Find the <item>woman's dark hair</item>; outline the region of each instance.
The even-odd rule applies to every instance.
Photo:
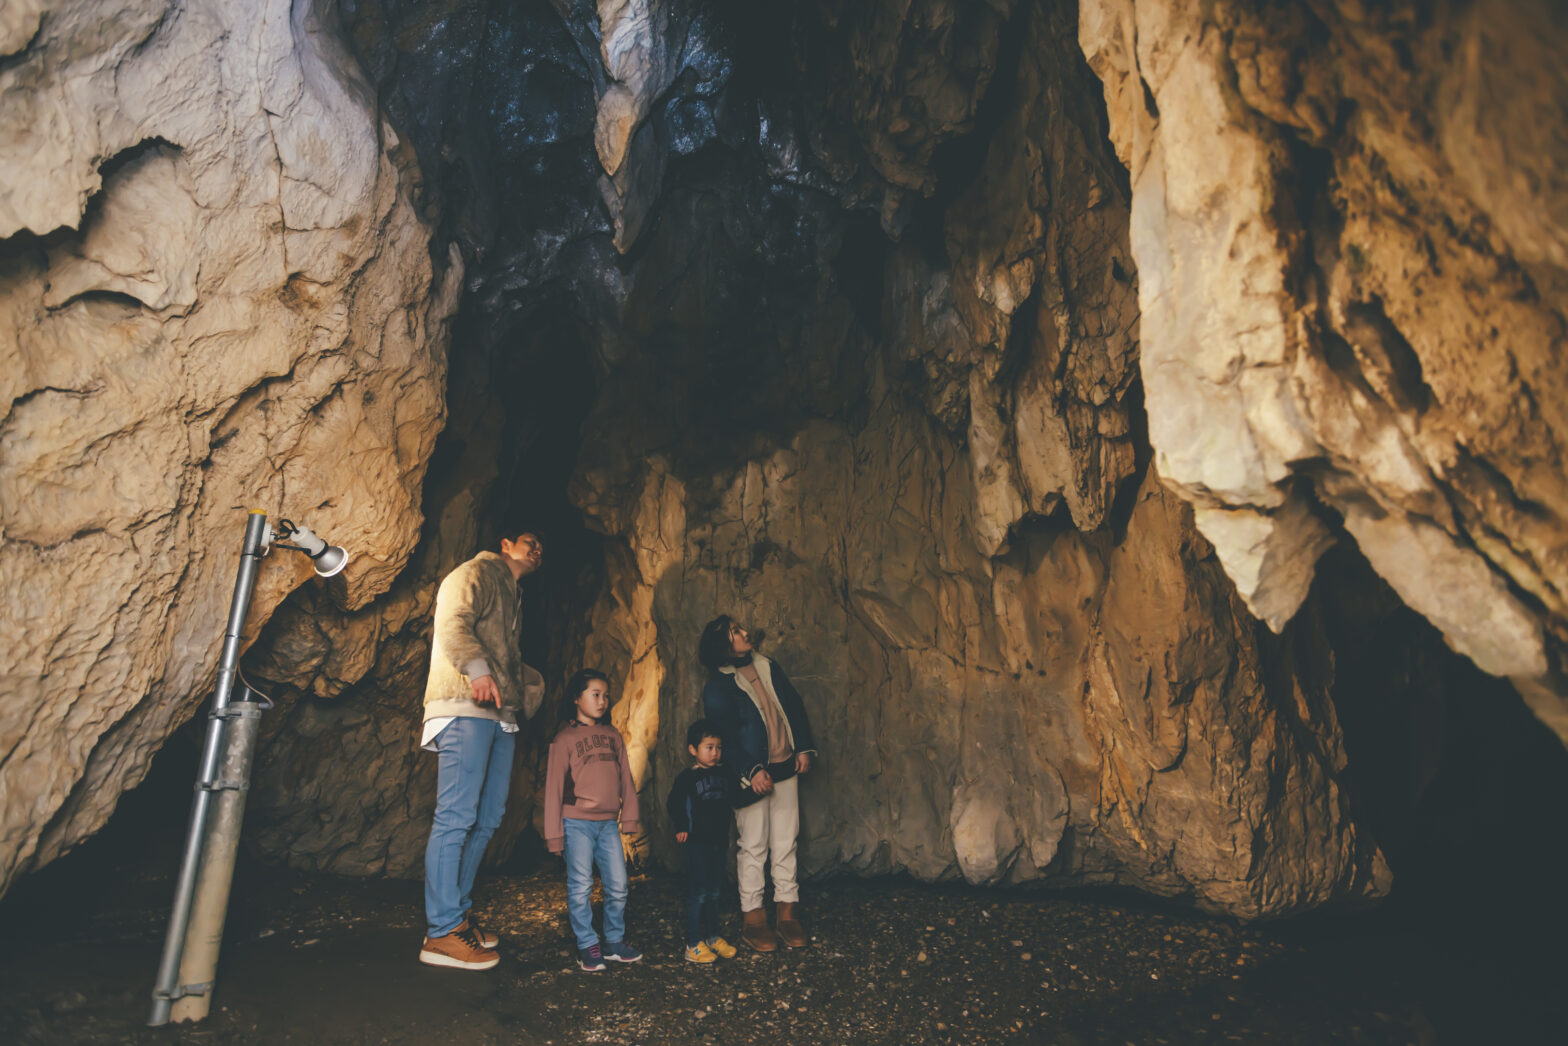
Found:
[[[597,669],[585,668],[575,673],[568,681],[562,696],[559,708],[559,720],[562,725],[576,720],[578,715],[577,700],[592,681],[602,681],[609,687],[610,683],[609,677]],[[610,714],[608,706],[605,713],[597,722],[602,723],[609,721]]]
[[[704,628],[698,646],[698,660],[711,671],[716,672],[718,668],[734,659],[733,647],[729,632],[733,620],[729,615],[721,614],[708,623]]]

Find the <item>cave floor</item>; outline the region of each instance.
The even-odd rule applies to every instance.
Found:
[[[679,951],[680,883],[670,876],[633,878],[628,938],[646,952],[643,963],[591,975],[576,970],[567,937],[562,879],[552,871],[482,877],[475,905],[503,935],[501,966],[484,974],[432,969],[416,962],[422,920],[418,883],[305,876],[246,863],[236,883],[212,1018],[202,1024],[150,1029],[143,1025],[171,887],[168,873],[132,866],[34,878],[6,898],[0,916],[8,946],[0,959],[0,1043],[488,1043],[805,1044],[882,1043],[1401,1043],[1554,1040],[1564,1014],[1552,988],[1562,972],[1454,944],[1378,913],[1298,924],[1246,926],[1121,894],[929,886],[900,879],[834,879],[810,884],[802,900],[812,941],[807,949],[698,967],[684,962]]]

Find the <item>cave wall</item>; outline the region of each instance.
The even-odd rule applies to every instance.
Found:
[[[106,22],[100,4],[21,2],[0,10],[0,367],[5,385],[0,426],[0,574],[8,600],[0,625],[0,888],[97,830],[170,732],[193,713],[213,684],[247,506],[304,519],[354,554],[331,597],[346,608],[367,605],[401,570],[419,537],[421,478],[444,415],[445,330],[460,288],[461,259],[431,251],[412,153],[380,115],[372,92],[338,42],[331,9],[288,3],[125,4]],[[303,557],[278,556],[263,565],[249,619],[252,634],[311,572]]]
[[[840,868],[989,882],[1124,883],[1247,917],[1368,898],[1388,889],[1389,870],[1345,783],[1356,778],[1330,694],[1339,688],[1324,596],[1275,638],[1246,612],[1190,512],[1168,489],[1145,427],[1132,186],[1106,141],[1107,121],[1077,48],[1070,6],[919,7],[908,14],[811,4],[737,27],[666,9],[657,63],[633,100],[614,92],[597,9],[453,3],[436,19],[385,8],[353,31],[389,111],[407,121],[442,202],[441,229],[470,259],[461,351],[481,361],[448,388],[472,424],[454,424],[453,467],[427,490],[438,553],[406,577],[410,610],[347,615],[301,595],[256,654],[257,672],[284,683],[286,711],[258,775],[257,846],[311,869],[416,875],[431,776],[412,749],[430,592],[510,498],[500,458],[575,455],[571,500],[602,539],[602,590],[583,627],[552,628],[555,684],[580,661],[600,664],[622,684],[616,712],[651,809],[681,762],[678,740],[702,683],[690,646],[702,622],[722,608],[769,629],[827,736],[822,772],[808,787],[804,860],[814,873]],[[590,353],[600,386],[579,443],[496,420],[544,359],[531,329],[550,313],[576,324],[562,351]],[[525,739],[500,855],[528,833],[543,722]],[[792,44],[788,59],[747,75],[747,33]],[[324,757],[342,743],[368,749],[348,776]],[[639,852],[670,859],[657,812]],[[1399,692],[1426,713],[1419,676],[1412,672]],[[497,381],[499,361],[524,357],[515,384]],[[1427,644],[1414,657],[1441,673],[1444,654]],[[306,635],[318,652],[301,659],[285,638]],[[488,113],[482,134],[463,115]]]
[[[1484,671],[1511,679],[1544,722],[1568,740],[1568,689],[1562,678],[1568,482],[1565,476],[1564,266],[1568,264],[1568,201],[1562,121],[1568,106],[1568,77],[1559,58],[1568,37],[1562,5],[1540,2],[1374,6],[1349,3],[1248,4],[1084,0],[1079,30],[1084,52],[1104,83],[1113,141],[1132,178],[1131,245],[1140,276],[1141,350],[1151,439],[1163,479],[1196,507],[1198,524],[1253,611],[1278,629],[1308,591],[1315,561],[1342,524],[1381,577]]]
[[[572,469],[582,417],[574,402],[592,391],[590,352],[564,301],[586,311],[611,310],[618,280],[610,221],[602,203],[594,143],[595,87],[568,23],[550,3],[363,4],[342,10],[344,32],[389,118],[405,131],[420,159],[421,185],[433,217],[432,239],[465,258],[462,303],[454,320],[444,395],[453,408],[438,439],[421,496],[425,517],[418,550],[386,595],[367,606],[348,611],[309,585],[285,601],[245,658],[246,675],[271,693],[278,708],[264,720],[247,820],[248,844],[265,858],[332,874],[419,876],[434,798],[435,759],[417,748],[435,594],[441,578],[481,547],[494,547],[502,522],[540,527],[548,536],[543,568],[526,581],[524,656],[557,683],[574,670],[586,608],[600,588],[596,572],[580,579],[577,566],[600,557],[592,535],[572,533],[553,517],[567,506],[564,477],[553,481],[555,505],[537,473]],[[521,738],[507,816],[488,853],[504,860],[531,823],[547,715],[530,723]],[[571,554],[572,538],[589,539],[590,554]]]
[[[668,192],[638,261],[659,274],[657,303],[629,295],[620,341],[659,338],[663,353],[629,354],[610,374],[587,428],[572,493],[591,525],[607,535],[607,588],[593,616],[584,659],[609,670],[626,695],[615,711],[647,795],[657,798],[686,761],[680,737],[701,708],[693,642],[705,620],[723,610],[766,630],[817,724],[823,764],[803,787],[804,867],[994,882],[1123,883],[1246,917],[1374,896],[1388,887],[1387,869],[1337,784],[1346,759],[1328,690],[1327,648],[1302,635],[1273,640],[1240,604],[1186,510],[1139,454],[1136,285],[1125,236],[1129,204],[1105,145],[1092,81],[1073,45],[1069,10],[1027,4],[1013,19],[946,12],[947,37],[980,49],[936,53],[1014,77],[1013,83],[966,79],[963,66],[923,79],[844,54],[848,78],[969,86],[966,105],[930,108],[898,145],[874,141],[840,170],[932,164],[950,140],[984,157],[931,206],[878,204],[875,232],[821,213],[825,200],[803,193],[799,206],[823,232],[806,243],[724,209],[724,190],[708,184]],[[756,299],[731,275],[757,250],[780,255]],[[644,847],[666,863],[674,856],[656,808]],[[855,301],[857,271],[881,267],[869,307]],[[1009,103],[988,114],[981,97],[1000,88]],[[819,40],[796,32],[805,69]],[[1018,35],[1011,57],[1001,57],[1004,32]]]
[[[246,671],[274,689],[248,822],[249,843],[271,860],[338,873],[417,875],[432,799],[434,763],[415,749],[431,607],[439,578],[517,518],[549,517],[554,555],[529,587],[531,655],[556,685],[583,661],[610,670],[651,822],[636,851],[669,862],[661,806],[702,681],[692,647],[701,624],[722,609],[766,629],[818,722],[825,759],[805,788],[805,867],[990,882],[1121,883],[1247,918],[1369,899],[1390,888],[1382,844],[1455,755],[1442,713],[1451,658],[1388,597],[1358,603],[1366,572],[1313,570],[1325,547],[1354,540],[1403,599],[1485,669],[1511,678],[1549,722],[1557,705],[1555,370],[1561,316],[1554,166],[1531,154],[1561,83],[1539,49],[1560,21],[1539,5],[1512,22],[1464,5],[1397,17],[1315,2],[1271,6],[1017,2],[732,6],[640,0],[382,0],[322,8],[146,10],[141,31],[93,36],[84,8],[7,7],[0,89],[57,112],[94,111],[91,132],[58,133],[59,193],[9,190],[0,207],[38,212],[1,254],[27,380],[4,423],[1,466],[32,494],[82,482],[36,513],[8,495],[0,563],[39,604],[16,618],[2,775],[29,765],[27,803],[3,804],[18,859],[34,867],[94,828],[208,684],[232,563],[224,536],[257,490],[355,550],[344,586],[303,585],[304,564],[267,564]],[[528,838],[546,719],[525,733],[495,859]],[[62,597],[37,581],[52,564],[131,534],[138,556]],[[1364,634],[1414,636],[1387,688],[1357,689],[1338,665],[1370,665]],[[64,396],[101,411],[94,436],[79,436],[39,409]],[[114,485],[156,474],[112,453],[176,462],[162,500]],[[1524,87],[1539,120],[1480,120]],[[1350,745],[1335,702],[1356,699],[1355,724],[1390,713]],[[1374,786],[1367,768],[1395,749],[1410,769]],[[136,76],[178,67],[155,105]],[[7,124],[17,141],[59,125],[34,116]],[[78,702],[43,701],[56,672]],[[222,339],[192,320],[229,317]]]
[[[716,608],[730,609],[774,636],[768,643],[801,689],[818,733],[822,762],[803,788],[803,863],[809,874],[839,869],[987,882],[1124,883],[1237,915],[1278,914],[1376,892],[1387,885],[1375,848],[1358,834],[1335,778],[1345,759],[1323,680],[1301,672],[1259,636],[1179,504],[1151,478],[1137,491],[1122,535],[1053,529],[1019,535],[1011,552],[992,562],[979,553],[968,520],[974,501],[962,453],[888,403],[856,432],[825,423],[808,427],[787,448],[692,488],[655,460],[643,470],[641,495],[618,530],[634,549],[597,617],[587,657],[625,680],[626,706],[617,712],[652,795],[660,795],[686,761],[680,734],[700,712],[701,669],[693,663],[693,637]],[[658,826],[651,847],[667,863],[674,851]]]

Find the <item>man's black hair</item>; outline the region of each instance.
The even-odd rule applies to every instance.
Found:
[[[704,628],[698,646],[698,660],[711,671],[716,671],[721,666],[734,660],[733,646],[729,633],[733,618],[726,614],[721,614],[708,623]]]
[[[510,526],[502,527],[496,539],[498,547],[501,540],[506,540],[515,544],[523,535],[533,535],[542,548],[547,547],[548,543],[540,528],[534,526],[514,524]]]
[[[687,733],[687,744],[689,748],[695,748],[706,738],[710,737],[723,739],[717,724],[714,720],[703,718],[692,723],[689,727]]]

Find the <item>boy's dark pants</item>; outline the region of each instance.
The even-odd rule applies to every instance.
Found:
[[[682,847],[687,876],[686,915],[686,946],[690,947],[717,935],[719,896],[725,880],[725,860],[727,845],[717,842],[686,842]]]

